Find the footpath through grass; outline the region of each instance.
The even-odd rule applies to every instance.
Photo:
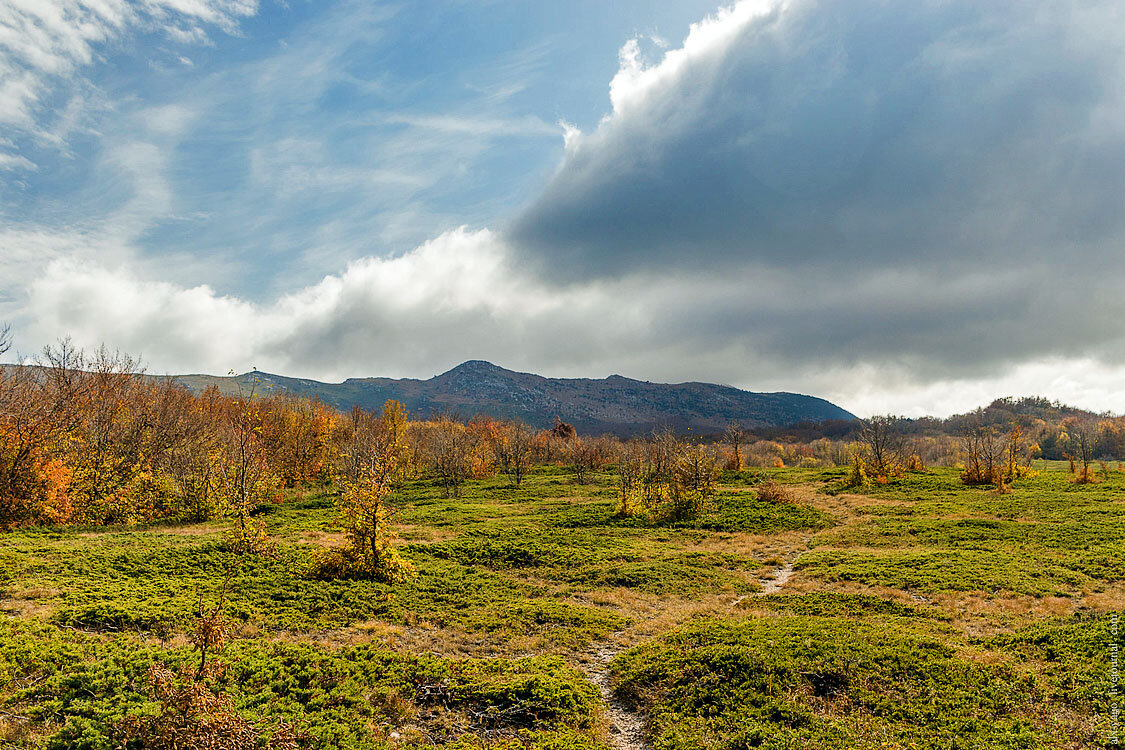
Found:
[[[445,499],[431,481],[412,482],[397,498],[400,552],[419,572],[406,584],[311,580],[303,574],[313,548],[339,542],[329,490],[305,490],[260,515],[280,543],[277,559],[237,557],[223,546],[221,523],[110,529],[34,529],[0,534],[0,747],[118,748],[124,717],[158,710],[146,674],[154,661],[174,667],[194,658],[185,638],[200,600],[212,604],[229,578],[226,612],[235,622],[233,639],[216,658],[228,666],[213,684],[244,718],[292,721],[309,747],[407,747],[604,748],[613,746],[601,695],[587,676],[598,653],[623,650],[610,666],[616,696],[645,719],[653,748],[1108,748],[1114,699],[1109,694],[1114,615],[1125,603],[1125,473],[1086,486],[1057,471],[1018,481],[1010,495],[961,486],[954,470],[933,470],[855,492],[839,492],[841,470],[792,469],[769,472],[793,491],[794,503],[761,501],[748,475],[725,474],[716,501],[700,519],[668,527],[616,516],[612,474],[580,486],[561,470],[543,467],[516,490],[500,479],[471,482],[460,499]],[[797,571],[778,595],[758,596],[759,585],[788,563]]]

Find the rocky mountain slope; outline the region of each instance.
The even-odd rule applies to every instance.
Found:
[[[694,382],[666,384],[635,380],[616,375],[601,379],[560,379],[512,371],[475,359],[429,379],[352,378],[338,384],[253,372],[233,377],[198,375],[177,376],[177,380],[196,392],[214,384],[226,393],[254,388],[260,393],[286,392],[316,398],[344,410],[356,405],[366,408],[379,408],[388,398],[402,401],[412,414],[423,417],[442,412],[456,413],[465,419],[478,414],[520,419],[535,427],[547,427],[558,417],[575,425],[584,434],[612,433],[626,435],[642,433],[666,424],[681,432],[711,433],[720,431],[733,420],[747,427],[786,425],[802,421],[851,420],[854,416],[836,405],[816,397],[790,393],[754,393],[723,385]]]

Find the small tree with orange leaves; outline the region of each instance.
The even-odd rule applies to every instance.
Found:
[[[403,581],[414,574],[413,568],[401,558],[391,544],[393,537],[389,521],[391,512],[387,499],[406,474],[409,458],[406,440],[407,412],[401,403],[389,399],[378,417],[357,408],[352,411],[349,441],[344,454],[348,469],[344,473],[344,487],[337,504],[347,541],[344,547],[331,549],[313,561],[312,575],[319,578],[366,578],[390,583]]]
[[[469,421],[465,426],[468,435],[470,448],[470,476],[475,479],[486,479],[494,477],[499,469],[497,459],[497,447],[503,439],[504,424],[493,418],[483,415],[478,415]]]

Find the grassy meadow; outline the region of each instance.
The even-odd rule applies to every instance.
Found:
[[[295,490],[257,514],[279,546],[275,557],[235,555],[222,542],[227,522],[106,527],[21,528],[0,535],[0,747],[121,748],[123,721],[160,710],[146,674],[155,662],[174,668],[198,659],[186,636],[201,609],[218,604],[231,622],[230,639],[212,659],[223,666],[212,682],[238,715],[266,726],[281,720],[298,728],[297,746],[321,748],[658,748],[1093,748],[1114,746],[1111,653],[1121,641],[1114,624],[1125,603],[1125,473],[1115,471],[1083,485],[1057,465],[1015,482],[1009,494],[961,485],[956,469],[931,469],[858,490],[842,488],[847,469],[781,469],[765,471],[790,491],[790,502],[762,500],[755,489],[763,471],[724,472],[717,494],[699,518],[665,526],[617,515],[617,477],[602,471],[583,486],[561,467],[537,467],[517,490],[503,477],[468,482],[460,499],[447,499],[432,480],[411,481],[394,498],[397,549],[418,574],[404,583],[315,579],[307,574],[312,551],[341,543],[331,488]]]

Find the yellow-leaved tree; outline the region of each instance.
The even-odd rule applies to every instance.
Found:
[[[410,464],[410,455],[406,439],[407,413],[401,402],[388,400],[379,416],[356,407],[351,413],[341,454],[343,465],[340,475],[343,486],[337,504],[347,541],[345,546],[332,549],[314,559],[312,574],[319,578],[367,578],[390,583],[403,581],[415,574],[411,565],[401,558],[391,544],[393,537],[389,522],[390,512],[388,497],[407,474]]]

